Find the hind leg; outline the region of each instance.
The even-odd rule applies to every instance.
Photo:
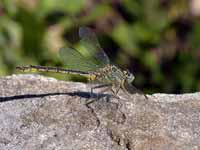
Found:
[[[110,90],[112,86],[111,84],[101,84],[103,85],[98,85],[91,88],[90,94],[90,98],[95,98],[93,100],[89,100],[89,98],[86,102],[86,104],[89,104],[95,101],[96,99],[97,101],[100,97],[99,96],[99,94],[94,94],[94,92],[92,92],[96,89],[102,88],[106,88],[102,91],[101,90],[101,94],[107,91],[108,90]]]

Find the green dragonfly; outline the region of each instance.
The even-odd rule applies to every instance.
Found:
[[[31,65],[27,66],[20,66],[15,68],[22,71],[28,71],[33,72],[37,71],[44,72],[52,72],[68,74],[76,74],[87,77],[88,81],[93,81],[93,83],[98,83],[100,84],[91,88],[91,95],[93,94],[93,90],[99,88],[103,88],[109,90],[111,90],[116,98],[120,89],[121,89],[127,93],[133,94],[138,93],[144,95],[146,99],[148,97],[142,92],[132,85],[132,83],[135,78],[133,74],[128,71],[122,71],[121,69],[114,65],[110,63],[110,61],[108,57],[101,47],[95,34],[90,28],[84,27],[80,27],[79,31],[79,35],[81,44],[85,47],[88,53],[87,57],[85,56],[79,51],[73,48],[67,47],[61,48],[59,52],[62,60],[64,63],[67,69],[63,68],[52,67],[42,66]]]

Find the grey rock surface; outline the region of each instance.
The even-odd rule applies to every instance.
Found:
[[[89,93],[91,85],[87,84],[70,82],[59,81],[55,79],[36,75],[14,75],[0,78],[0,150],[7,150],[89,150],[87,149],[96,150],[196,150],[200,149],[200,93],[176,95],[160,94],[149,95],[147,100],[141,95],[128,95],[120,91],[119,95],[120,99],[110,97],[108,102],[108,96],[100,94],[100,99],[88,105],[84,105],[91,95]]]

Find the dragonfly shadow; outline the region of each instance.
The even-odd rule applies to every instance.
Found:
[[[83,98],[90,99],[88,98],[100,99],[106,97],[110,97],[110,94],[96,93],[92,93],[92,97],[90,92],[84,92],[79,91],[75,92],[67,93],[68,95],[73,96],[77,96]]]
[[[110,97],[110,95],[108,94],[103,94],[99,93],[101,94],[93,93],[91,98],[91,93],[89,92],[84,92],[78,91],[76,92],[58,92],[52,93],[36,94],[29,94],[17,95],[4,97],[0,97],[0,103],[10,101],[25,99],[38,98],[42,98],[48,96],[64,95],[73,96],[77,96],[81,98],[89,99],[92,98],[96,99],[100,99],[104,97]]]

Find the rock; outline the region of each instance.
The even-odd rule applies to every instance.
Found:
[[[195,150],[200,149],[200,93],[184,94],[180,95],[166,94],[160,94],[148,95],[148,100],[142,95],[128,95],[120,91],[119,94],[120,99],[109,96],[109,92],[104,94],[99,94],[100,99],[93,102],[88,105],[84,105],[90,97],[90,89],[91,85],[81,83],[58,81],[58,80],[37,75],[13,75],[6,77],[0,77],[0,84],[0,150],[19,150],[23,149],[40,150],[89,150],[149,150],[173,150],[177,149],[184,150]]]

